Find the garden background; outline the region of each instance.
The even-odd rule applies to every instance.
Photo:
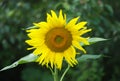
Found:
[[[60,9],[64,10],[62,11],[67,14],[68,21],[73,18],[79,16],[80,16],[80,21],[87,21],[88,23],[88,28],[92,28],[93,29],[91,33],[89,33],[90,37],[99,37],[109,39],[108,41],[102,42],[86,47],[88,53],[91,54],[101,54],[105,55],[101,58],[96,60],[89,60],[85,62],[80,62],[79,65],[78,65],[73,68],[71,68],[65,77],[64,81],[116,81],[120,81],[120,28],[120,0],[68,0],[0,0],[0,69],[1,69],[6,66],[11,64],[15,61],[26,55],[27,55],[33,51],[28,51],[25,49],[29,46],[24,42],[28,38],[26,34],[25,29],[28,27],[33,26],[32,22],[39,22],[45,20],[47,11],[49,13],[51,9],[56,11],[57,13]],[[27,64],[19,65],[18,67],[8,70],[0,72],[0,81],[54,81],[50,72],[46,67],[42,67],[36,63],[29,63]],[[65,65],[63,68],[64,69]]]

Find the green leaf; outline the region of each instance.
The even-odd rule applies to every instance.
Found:
[[[93,37],[93,38],[88,39],[88,41],[90,44],[90,45],[95,43],[108,40],[108,39],[101,38],[97,37]],[[81,43],[80,44],[81,46],[85,46],[85,44]]]
[[[107,4],[105,6],[106,8],[109,12],[109,14],[113,15],[114,12],[112,6]]]
[[[31,53],[31,54],[28,55],[22,58],[10,65],[5,67],[4,68],[0,70],[1,71],[7,70],[18,66],[20,64],[28,63],[31,62],[35,62],[38,57],[39,56],[35,56],[35,55]]]
[[[83,55],[77,58],[78,61],[81,62],[93,59],[97,59],[101,57],[103,55],[92,55],[86,54],[88,55]]]
[[[96,37],[92,37],[94,38],[91,38],[88,40],[90,44],[93,44],[101,41],[105,41],[109,39],[100,38]]]
[[[31,54],[28,55],[24,57],[19,60],[18,61],[19,64],[27,63],[31,62],[35,62],[38,57],[39,56],[35,56],[35,55],[31,53]]]

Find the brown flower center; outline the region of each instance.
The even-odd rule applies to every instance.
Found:
[[[46,36],[45,37],[45,43],[50,50],[56,52],[63,52],[67,49],[72,45],[72,35],[71,34],[67,29],[63,28],[56,28],[58,27],[54,28],[47,32]]]

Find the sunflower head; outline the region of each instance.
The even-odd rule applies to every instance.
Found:
[[[39,28],[35,29],[31,29],[27,30],[29,38],[31,39],[27,40],[26,39],[26,43],[33,47],[27,49],[31,50],[29,49],[35,49],[32,54],[39,55],[39,59],[38,57],[37,62],[39,62],[39,64],[49,66],[49,65],[53,68],[54,66],[58,68],[59,69],[61,69],[63,60],[64,59],[66,60],[68,64],[72,66],[77,64],[76,55],[76,49],[78,49],[86,53],[85,49],[79,44],[81,43],[85,43],[83,44],[89,45],[88,38],[86,38],[82,37],[82,35],[90,31],[91,31],[91,29],[87,29],[87,27],[85,26],[87,22],[82,22],[76,23],[80,17],[74,18],[67,23],[66,22],[66,14],[63,14],[61,9],[59,12],[59,13],[58,17],[55,12],[52,10],[51,9],[51,14],[47,14],[47,21],[39,22],[40,23],[35,23],[33,24]]]
[[[50,47],[51,51],[58,52],[63,52],[67,49],[69,48],[67,47],[70,47],[72,43],[72,36],[70,32],[64,28],[58,27],[60,28],[54,28],[52,29],[48,32],[47,33],[45,39],[45,43],[48,47],[49,49]]]

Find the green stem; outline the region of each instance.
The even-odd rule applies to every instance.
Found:
[[[54,81],[58,81],[58,71],[56,67],[54,69],[54,75],[53,73]]]
[[[63,81],[63,79],[65,75],[68,71],[70,69],[70,65],[68,65],[68,66],[62,75],[60,79],[60,81]]]
[[[54,72],[50,66],[47,67],[50,69],[50,70],[52,74],[53,76],[54,74]]]

